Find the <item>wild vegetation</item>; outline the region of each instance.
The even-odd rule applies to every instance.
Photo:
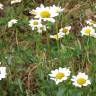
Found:
[[[0,73],[7,76],[2,77],[2,75],[0,75],[0,96],[96,96],[96,39],[96,0],[22,0],[17,3],[11,2],[15,0],[0,0],[0,4],[3,4],[3,6],[0,5],[0,63],[0,67],[6,67],[6,73],[3,73],[1,68]],[[49,14],[41,13],[44,8],[51,14]],[[58,12],[54,12],[56,7]],[[39,7],[39,10],[35,9]],[[42,8],[39,6],[43,6]],[[38,20],[34,22],[34,20]]]

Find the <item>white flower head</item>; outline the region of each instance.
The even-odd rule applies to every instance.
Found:
[[[92,20],[93,19],[90,19],[86,20],[86,23],[91,26],[96,27],[96,21]]]
[[[41,6],[36,8],[36,9],[32,11],[35,13],[35,16],[36,14],[35,18],[39,18],[45,21],[55,22],[54,16],[55,17],[58,15],[60,15],[54,11],[49,8],[51,7],[45,7],[42,3]]]
[[[58,40],[59,39],[64,37],[64,33],[60,32],[54,35],[50,35],[50,38]]]
[[[85,35],[89,36],[93,36],[95,33],[95,29],[94,28],[90,26],[85,26],[87,27],[83,27],[81,31],[82,36]]]
[[[11,5],[17,3],[19,3],[23,0],[12,0],[11,3]]]
[[[1,79],[6,77],[6,67],[0,67],[0,81]]]
[[[84,73],[79,72],[77,76],[72,76],[72,79],[71,80],[73,81],[73,85],[77,87],[81,87],[80,88],[84,86],[86,86],[92,83],[90,81],[88,78],[88,77],[89,76]]]
[[[13,26],[13,24],[16,24],[18,20],[14,19],[11,19],[8,23],[8,28],[9,28]]]
[[[72,26],[67,26],[65,27],[60,29],[59,32],[65,35],[68,35],[70,31],[71,27]]]
[[[40,20],[35,19],[31,19],[29,22],[29,26],[33,28],[31,29],[34,30],[36,28],[42,27],[41,20],[39,19]]]
[[[37,32],[39,33],[43,33],[42,32],[47,30],[46,26],[44,25],[40,27],[39,26]]]
[[[3,9],[4,5],[0,3],[0,9],[3,10],[4,8]]]
[[[58,69],[56,69],[51,71],[51,74],[49,74],[51,80],[53,80],[57,83],[55,84],[59,84],[59,83],[68,79],[68,75],[69,77],[71,72],[69,69],[65,68],[58,67],[60,68]]]
[[[50,6],[50,10],[52,10],[56,12],[56,13],[60,13],[64,11],[64,8],[62,8],[58,6],[52,5],[54,6]]]

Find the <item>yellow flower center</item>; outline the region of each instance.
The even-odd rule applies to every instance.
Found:
[[[38,21],[34,21],[33,24],[34,25],[38,25]]]
[[[58,35],[56,35],[52,36],[56,39],[58,39]]]
[[[78,84],[82,85],[87,82],[86,81],[84,78],[78,78],[77,81]]]
[[[91,32],[91,30],[90,29],[87,29],[86,28],[85,33],[90,34]]]
[[[56,79],[61,79],[65,76],[64,73],[60,72],[59,71],[56,75]]]
[[[45,10],[41,12],[40,15],[42,18],[50,18],[51,15],[49,11]]]
[[[64,33],[67,33],[68,31],[67,27],[66,29],[65,27],[63,30]]]

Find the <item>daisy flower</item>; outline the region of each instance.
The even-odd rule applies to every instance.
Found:
[[[18,20],[14,19],[11,19],[8,23],[8,28],[9,28],[13,26],[13,24],[16,24]]]
[[[12,0],[11,3],[12,4],[19,3],[23,0]]]
[[[52,35],[50,35],[50,39],[51,38],[58,40],[59,38],[63,38],[65,36],[63,35],[68,35],[71,28],[71,26],[67,26],[65,27],[60,29],[58,34]]]
[[[59,32],[65,35],[68,35],[71,28],[71,26],[67,26],[65,27],[60,29]]]
[[[88,77],[89,76],[84,73],[79,72],[77,76],[72,76],[72,79],[71,80],[73,81],[73,85],[77,87],[81,87],[80,88],[84,86],[86,86],[92,83],[90,81],[88,78]]]
[[[94,28],[90,26],[85,26],[87,27],[82,28],[81,32],[82,36],[85,35],[89,36],[93,36],[95,33],[95,29]]]
[[[45,25],[44,25],[40,27],[39,26],[37,32],[40,33],[42,33],[42,31],[46,31],[47,29]]]
[[[58,69],[53,70],[52,69],[51,74],[49,74],[51,80],[53,80],[57,83],[55,84],[58,84],[63,81],[67,80],[68,76],[70,76],[71,71],[69,69],[65,68],[58,67],[60,68]]]
[[[53,5],[53,6],[50,7],[50,10],[52,10],[56,12],[56,13],[60,13],[64,11],[64,8],[62,8],[58,6]]]
[[[36,14],[35,18],[39,18],[45,21],[55,22],[54,16],[55,18],[58,14],[59,16],[59,14],[55,12],[55,11],[50,9],[50,7],[45,7],[45,6],[41,4],[41,6],[36,8],[37,9],[32,11],[35,13],[35,16]]]
[[[0,9],[3,10],[4,5],[0,3]]]
[[[93,19],[89,19],[85,21],[87,22],[86,23],[90,25],[91,26],[96,27],[96,21],[92,20]]]
[[[54,35],[50,35],[50,38],[58,40],[59,39],[64,37],[64,33],[58,32],[60,33],[58,33]]]
[[[1,79],[6,77],[6,67],[0,67],[0,81]]]
[[[33,28],[31,29],[34,30],[36,28],[42,27],[41,20],[39,19],[40,20],[34,19],[36,20],[32,19],[29,21],[29,26]]]

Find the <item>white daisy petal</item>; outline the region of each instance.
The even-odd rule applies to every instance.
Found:
[[[19,3],[23,0],[12,0],[11,3],[11,5],[17,3]]]
[[[0,3],[0,9],[3,10],[4,8],[3,9],[4,5]]]
[[[62,8],[58,6],[53,5],[53,6],[50,7],[50,9],[55,11],[56,13],[60,13],[64,11],[64,8]]]
[[[0,81],[1,79],[6,77],[6,67],[0,67]]]
[[[8,28],[11,27],[15,24],[16,24],[18,20],[14,19],[11,19],[8,23]]]

